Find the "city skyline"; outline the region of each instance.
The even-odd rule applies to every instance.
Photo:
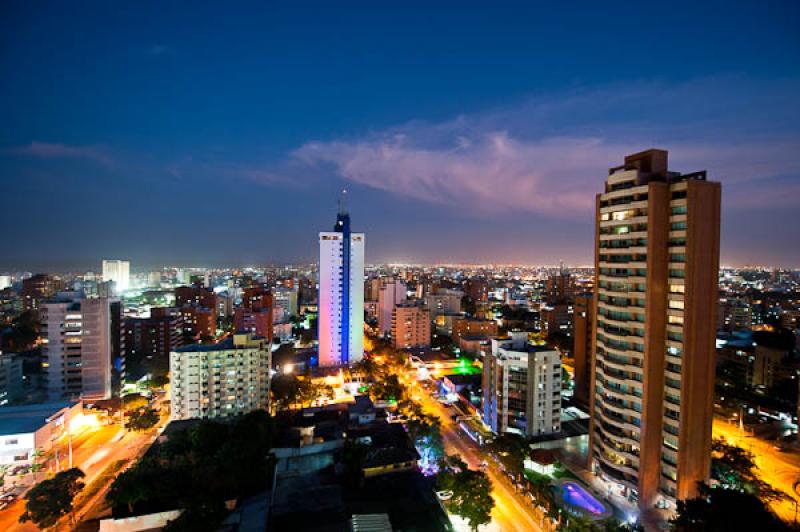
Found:
[[[420,13],[391,8],[350,10],[316,9],[310,13],[262,7],[210,16],[210,8],[125,12],[100,4],[86,14],[55,5],[44,11],[21,5],[3,7],[2,27],[7,39],[0,57],[2,112],[10,125],[0,133],[0,183],[6,196],[37,199],[8,202],[0,221],[17,229],[7,234],[0,269],[84,269],[105,257],[127,257],[136,265],[237,265],[315,261],[314,233],[327,223],[339,190],[347,186],[360,229],[373,235],[366,262],[450,263],[591,264],[592,196],[619,155],[656,147],[669,150],[676,171],[705,170],[723,185],[721,264],[800,267],[800,249],[790,245],[800,218],[796,197],[800,187],[798,79],[798,5],[782,3],[769,10],[739,5],[677,9],[668,13],[637,5],[640,17],[655,17],[670,30],[670,39],[653,39],[651,28],[628,24],[628,6],[603,7],[604,25],[590,4],[569,15],[528,6],[496,11],[432,9]],[[567,22],[574,32],[559,31]]]

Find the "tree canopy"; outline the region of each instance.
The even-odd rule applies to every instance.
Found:
[[[152,453],[118,476],[112,485],[106,497],[112,508],[114,518],[184,508],[181,518],[170,524],[170,530],[214,530],[226,513],[221,510],[223,501],[245,497],[267,488],[273,465],[268,452],[274,441],[274,427],[272,418],[264,411],[259,410],[223,423],[206,420],[187,430],[170,435],[168,441],[156,445]]]
[[[72,512],[74,498],[83,488],[84,484],[82,480],[84,474],[79,468],[72,468],[57,474],[51,479],[45,480],[35,485],[25,496],[26,503],[25,511],[20,517],[19,522],[31,521],[37,526],[44,529],[54,526],[60,518]]]
[[[453,497],[445,503],[450,511],[466,520],[473,531],[477,531],[479,526],[491,522],[491,512],[495,505],[494,500],[491,495],[491,482],[486,474],[481,471],[469,469],[465,463],[457,456],[448,456],[443,461],[441,470],[436,479],[437,489],[444,491],[452,491]]]
[[[771,512],[763,501],[753,494],[732,489],[711,489],[705,485],[701,485],[700,496],[696,498],[678,501],[676,517],[671,522],[672,530],[679,532],[725,532],[737,530],[760,530],[773,532],[790,531],[790,527]]]

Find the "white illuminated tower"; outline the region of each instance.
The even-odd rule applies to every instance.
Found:
[[[349,216],[341,200],[334,231],[319,233],[320,256],[319,261],[319,367],[330,367],[351,365],[361,360],[363,355],[364,289],[364,263],[365,235],[361,233],[351,233]]]
[[[103,276],[103,281],[114,281],[116,290],[119,295],[129,288],[130,268],[130,262],[121,260],[102,260]]]

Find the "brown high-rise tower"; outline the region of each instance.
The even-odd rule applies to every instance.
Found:
[[[682,175],[667,170],[667,151],[653,149],[626,157],[624,165],[610,169],[604,193],[597,195],[596,216],[594,332],[592,342],[590,460],[593,470],[613,481],[626,493],[638,498],[640,508],[651,507],[659,496],[682,499],[696,495],[696,482],[709,480],[719,255],[720,183],[706,181],[705,171]]]

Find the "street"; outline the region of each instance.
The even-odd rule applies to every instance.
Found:
[[[797,519],[796,508],[800,500],[794,490],[794,484],[800,480],[800,452],[795,448],[790,448],[784,451],[779,451],[773,447],[773,443],[762,440],[740,430],[738,425],[728,423],[715,418],[713,424],[713,437],[723,437],[733,444],[753,453],[755,462],[758,467],[757,475],[764,481],[793,498],[789,501],[776,502],[771,505],[772,509],[784,520],[791,523]]]
[[[536,516],[532,504],[521,495],[517,494],[503,472],[490,462],[486,471],[493,485],[492,495],[495,502],[491,524],[480,529],[487,531],[543,531]],[[419,385],[413,388],[419,392],[424,410],[440,418],[441,424],[441,431],[447,454],[456,454],[472,468],[477,469],[483,461],[487,459],[478,446],[451,418],[452,412]]]
[[[125,431],[117,424],[89,428],[72,437],[73,457],[73,465],[81,469],[86,475],[83,480],[85,486],[88,486],[104,472],[108,466],[119,460],[130,460],[138,457],[150,445],[157,435],[156,428],[141,433]],[[19,523],[19,518],[24,512],[25,502],[21,496],[19,499],[0,512],[0,530],[7,532],[25,532],[39,530],[33,523]],[[76,511],[76,521],[86,518],[98,518],[98,511],[104,507],[104,496],[107,490],[107,485]],[[60,469],[62,471],[69,468],[69,440],[64,436],[55,446],[58,450]],[[37,477],[37,482],[47,478],[45,471],[54,471],[57,466],[54,458]]]

